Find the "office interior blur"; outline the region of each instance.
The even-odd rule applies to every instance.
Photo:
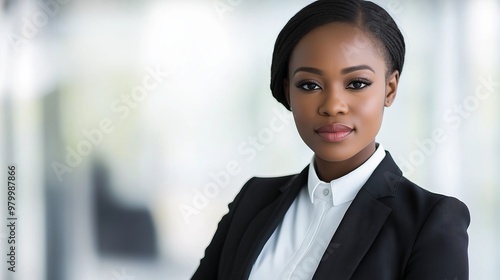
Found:
[[[188,279],[196,268],[228,204],[251,176],[275,176],[296,173],[309,163],[312,153],[299,137],[291,115],[273,98],[269,89],[270,65],[274,41],[279,31],[293,14],[312,1],[294,0],[0,0],[0,134],[0,163],[3,181],[8,182],[7,166],[16,166],[16,229],[15,272],[8,270],[12,231],[4,225],[0,230],[2,279],[72,280],[105,279]],[[500,211],[500,132],[498,122],[500,118],[500,1],[493,0],[375,0],[395,18],[407,41],[406,61],[395,105],[386,109],[383,125],[377,139],[393,156],[407,177],[428,190],[455,196],[467,204],[471,212],[469,235],[470,279],[495,279],[500,273],[500,223],[497,216]],[[3,183],[0,205],[6,225],[8,216],[7,183]]]

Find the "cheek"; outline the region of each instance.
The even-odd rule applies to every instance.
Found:
[[[351,112],[353,116],[357,116],[360,125],[368,124],[374,128],[378,128],[382,120],[384,109],[384,101],[383,97],[379,96],[373,96],[375,97],[368,98],[359,103],[351,108]]]
[[[314,99],[309,96],[302,94],[294,94],[293,91],[290,96],[291,109],[296,122],[303,122],[313,117],[317,111],[317,103]]]
[[[375,117],[383,114],[383,100],[372,98],[374,99],[367,100],[356,107],[360,114],[366,117]]]
[[[317,113],[316,103],[311,100],[312,99],[300,94],[294,97],[291,96],[291,107],[292,113],[297,131],[304,142],[309,143],[309,139],[314,128],[313,126]]]

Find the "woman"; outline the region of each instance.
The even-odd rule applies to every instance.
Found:
[[[274,97],[292,112],[300,137],[315,152],[311,163],[299,174],[283,177],[250,179],[229,206],[229,213],[224,216],[192,279],[385,279],[445,280],[468,279],[468,239],[467,230],[470,219],[467,207],[457,199],[429,192],[406,179],[389,154],[375,139],[381,125],[384,109],[394,103],[404,60],[405,46],[402,34],[389,14],[374,3],[357,0],[320,0],[309,5],[297,13],[280,32],[275,45],[271,70],[271,89]]]

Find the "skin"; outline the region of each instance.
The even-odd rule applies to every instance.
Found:
[[[314,29],[303,37],[292,52],[289,62],[288,77],[283,81],[284,89],[299,133],[303,141],[315,152],[314,161],[319,179],[327,182],[345,175],[363,164],[375,151],[375,138],[380,129],[383,117],[384,109],[392,104],[396,96],[399,77],[398,71],[389,74],[380,42],[350,23],[330,23]],[[340,142],[328,142],[315,131],[320,127],[332,123],[341,123],[353,128],[353,132]],[[363,66],[356,69],[352,67]]]

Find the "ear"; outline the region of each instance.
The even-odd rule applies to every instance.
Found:
[[[290,98],[289,83],[288,79],[286,78],[284,78],[283,81],[283,88],[286,99],[289,106],[291,108]]]
[[[395,70],[388,78],[386,84],[385,100],[384,105],[386,107],[390,107],[396,98],[399,79],[399,71]]]

